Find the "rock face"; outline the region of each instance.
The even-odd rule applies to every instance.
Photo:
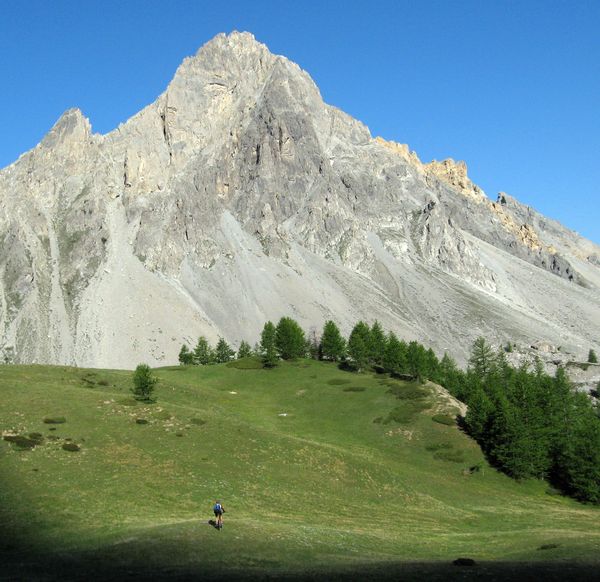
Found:
[[[128,368],[144,360],[152,365],[174,363],[182,342],[193,343],[201,333],[214,341],[220,335],[236,345],[242,338],[254,343],[264,322],[288,313],[308,329],[320,329],[327,318],[336,319],[346,333],[357,319],[378,320],[408,339],[417,338],[463,361],[473,339],[481,334],[496,342],[544,340],[582,354],[592,347],[600,351],[600,248],[502,193],[494,203],[468,179],[466,164],[449,160],[424,164],[406,146],[372,138],[366,126],[324,102],[309,75],[283,57],[275,56],[246,32],[218,36],[181,64],[167,90],[152,104],[107,135],[95,134],[79,110],[66,111],[40,144],[0,172],[0,358],[16,362],[40,362]]]

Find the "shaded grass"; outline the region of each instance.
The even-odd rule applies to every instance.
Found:
[[[348,384],[352,383],[352,380],[345,378],[334,378],[327,381],[327,384],[335,386]]]

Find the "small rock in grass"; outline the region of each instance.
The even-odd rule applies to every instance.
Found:
[[[62,449],[68,451],[72,452],[76,452],[80,451],[80,446],[74,443],[70,442],[62,444]]]
[[[477,564],[476,563],[473,559],[469,558],[459,558],[451,562],[456,566],[474,566]]]

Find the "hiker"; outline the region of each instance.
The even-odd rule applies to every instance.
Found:
[[[216,520],[216,526],[214,526],[218,529],[221,529],[223,525],[223,521],[222,516],[225,511],[225,510],[220,501],[218,500],[217,499],[213,508]]]

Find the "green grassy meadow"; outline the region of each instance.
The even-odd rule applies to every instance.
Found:
[[[150,572],[154,578],[180,578],[192,573],[217,578],[339,577],[384,578],[387,573],[406,571],[408,580],[427,571],[430,579],[447,579],[454,558],[472,557],[483,570],[507,564],[539,569],[594,567],[600,554],[600,510],[552,493],[542,481],[515,482],[488,466],[478,446],[456,426],[433,421],[435,415],[454,415],[456,411],[427,387],[420,387],[377,375],[348,373],[329,363],[301,360],[270,370],[252,369],[252,361],[205,367],[170,367],[157,370],[156,404],[137,403],[130,395],[132,372],[39,366],[0,366],[0,430],[4,436],[40,433],[33,449],[0,440],[0,521],[3,537],[0,547],[7,579],[75,579],[86,569],[116,580],[116,572],[130,578]],[[222,532],[208,525],[215,498],[221,499],[226,509]],[[62,448],[67,442],[81,446],[76,453]],[[44,420],[65,418],[65,423],[47,424]]]

